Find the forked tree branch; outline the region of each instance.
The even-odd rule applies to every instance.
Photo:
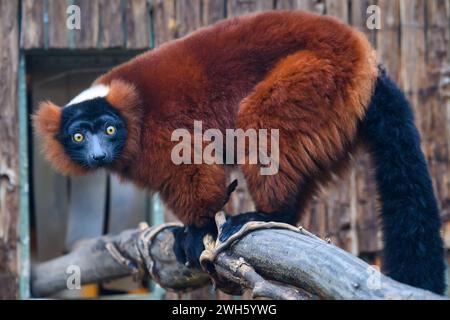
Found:
[[[203,264],[214,270],[213,281],[223,291],[236,293],[248,289],[252,290],[254,297],[264,297],[276,299],[307,299],[312,298],[335,299],[446,299],[439,295],[403,284],[383,275],[374,268],[358,258],[322,240],[303,229],[270,223],[248,225],[233,239],[226,243],[216,243],[211,239],[205,238],[206,249],[202,257]],[[67,268],[72,265],[80,267],[82,284],[100,282],[133,274],[143,276],[143,270],[163,287],[170,290],[185,291],[207,285],[211,280],[210,275],[202,270],[190,268],[176,260],[174,249],[174,231],[181,226],[171,225],[126,231],[114,236],[105,236],[83,242],[73,252],[50,261],[35,265],[32,269],[32,292],[35,297],[45,297],[67,288]],[[220,229],[223,218],[219,215],[216,220]]]

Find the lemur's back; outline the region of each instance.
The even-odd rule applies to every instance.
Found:
[[[251,92],[255,85],[264,79],[272,68],[284,58],[298,51],[311,51],[320,58],[329,60],[333,65],[333,71],[342,92],[350,85],[356,90],[364,89],[367,103],[376,73],[376,65],[373,53],[369,43],[359,32],[333,18],[308,13],[301,11],[276,11],[247,15],[222,21],[212,26],[201,29],[184,38],[170,42],[119,67],[99,79],[99,82],[107,83],[118,74],[123,78],[128,78],[143,87],[144,100],[149,101],[150,112],[169,118],[179,113],[180,109],[188,110],[192,115],[198,112],[200,116],[210,112],[227,112],[230,120],[211,123],[211,127],[221,127],[233,125],[240,101]]]
[[[221,77],[234,81],[241,81],[245,77],[253,85],[261,81],[272,67],[283,58],[300,50],[306,50],[311,51],[323,58],[328,58],[342,65],[351,66],[346,61],[353,63],[360,59],[366,59],[372,54],[370,45],[366,39],[354,29],[331,17],[322,16],[300,11],[272,11],[268,12],[246,15],[222,21],[210,27],[204,28],[181,40],[187,51],[200,61],[205,71],[209,76],[209,80],[213,81]]]

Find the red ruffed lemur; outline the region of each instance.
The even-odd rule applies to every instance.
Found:
[[[260,164],[240,164],[257,211],[228,218],[221,237],[226,238],[248,220],[279,221],[294,224],[318,188],[330,181],[331,175],[343,173],[358,146],[364,145],[374,158],[384,237],[383,269],[396,280],[439,293],[445,290],[443,247],[440,231],[440,216],[425,158],[421,150],[419,133],[414,124],[411,108],[403,93],[378,65],[371,45],[360,32],[332,18],[299,11],[284,12],[280,11],[248,15],[223,21],[161,46],[114,68],[97,79],[90,87],[61,108],[49,102],[43,102],[34,118],[35,128],[42,138],[46,156],[57,170],[68,175],[79,175],[104,167],[152,192],[159,192],[163,200],[186,226],[177,239],[181,241],[179,258],[198,266],[198,257],[203,247],[201,239],[205,233],[213,230],[213,216],[227,201],[237,183],[226,184],[227,164],[174,164],[170,153],[176,143],[171,139],[172,131],[181,128],[192,129],[194,119],[202,122],[203,130],[214,128],[224,132],[228,128],[255,129],[279,129],[279,171],[272,175],[260,175]]]

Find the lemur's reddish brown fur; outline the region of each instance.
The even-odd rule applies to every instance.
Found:
[[[48,101],[45,101],[40,103],[37,113],[33,117],[35,131],[42,137],[42,142],[43,152],[49,162],[53,165],[55,169],[62,173],[69,175],[79,175],[87,173],[86,169],[73,162],[65,152],[63,147],[56,137],[60,129],[61,115],[61,108]]]
[[[123,157],[112,169],[123,177],[153,191],[159,191],[163,199],[184,223],[202,225],[205,217],[210,217],[221,208],[226,200],[226,167],[222,165],[174,165],[171,160],[171,150],[176,143],[170,140],[174,129],[183,128],[193,130],[193,120],[202,120],[204,129],[253,128],[280,129],[280,160],[279,173],[271,176],[260,176],[259,166],[246,164],[242,167],[257,209],[267,213],[286,208],[301,211],[319,183],[325,183],[333,172],[338,172],[344,167],[357,139],[357,125],[365,114],[377,75],[376,63],[373,52],[367,40],[357,31],[330,17],[319,16],[303,12],[269,12],[230,19],[200,30],[179,40],[173,41],[115,68],[98,79],[95,83],[111,85],[107,99],[127,119],[129,133]],[[64,153],[54,136],[60,121],[57,107],[47,102],[36,116],[36,127],[44,137],[47,156],[59,171],[70,174],[84,173]]]

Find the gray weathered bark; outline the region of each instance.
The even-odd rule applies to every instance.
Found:
[[[305,299],[313,297],[328,299],[440,299],[445,298],[427,291],[402,284],[383,275],[375,269],[356,257],[312,235],[305,230],[292,227],[285,229],[276,225],[249,228],[231,243],[218,245],[219,253],[210,255],[216,272],[214,277],[222,290],[235,292],[241,288],[252,289],[254,297],[266,297],[278,299]],[[81,283],[97,282],[132,274],[139,274],[139,270],[148,269],[152,277],[164,288],[178,291],[182,291],[200,287],[210,283],[210,277],[204,271],[190,268],[178,262],[173,251],[175,229],[180,226],[170,226],[165,228],[153,227],[144,232],[150,237],[142,236],[141,230],[129,230],[115,236],[106,236],[84,242],[73,252],[61,257],[35,266],[32,270],[32,291],[35,297],[46,296],[66,288],[67,270],[68,265],[76,265],[81,268]],[[213,252],[214,243],[205,241],[206,251]]]

